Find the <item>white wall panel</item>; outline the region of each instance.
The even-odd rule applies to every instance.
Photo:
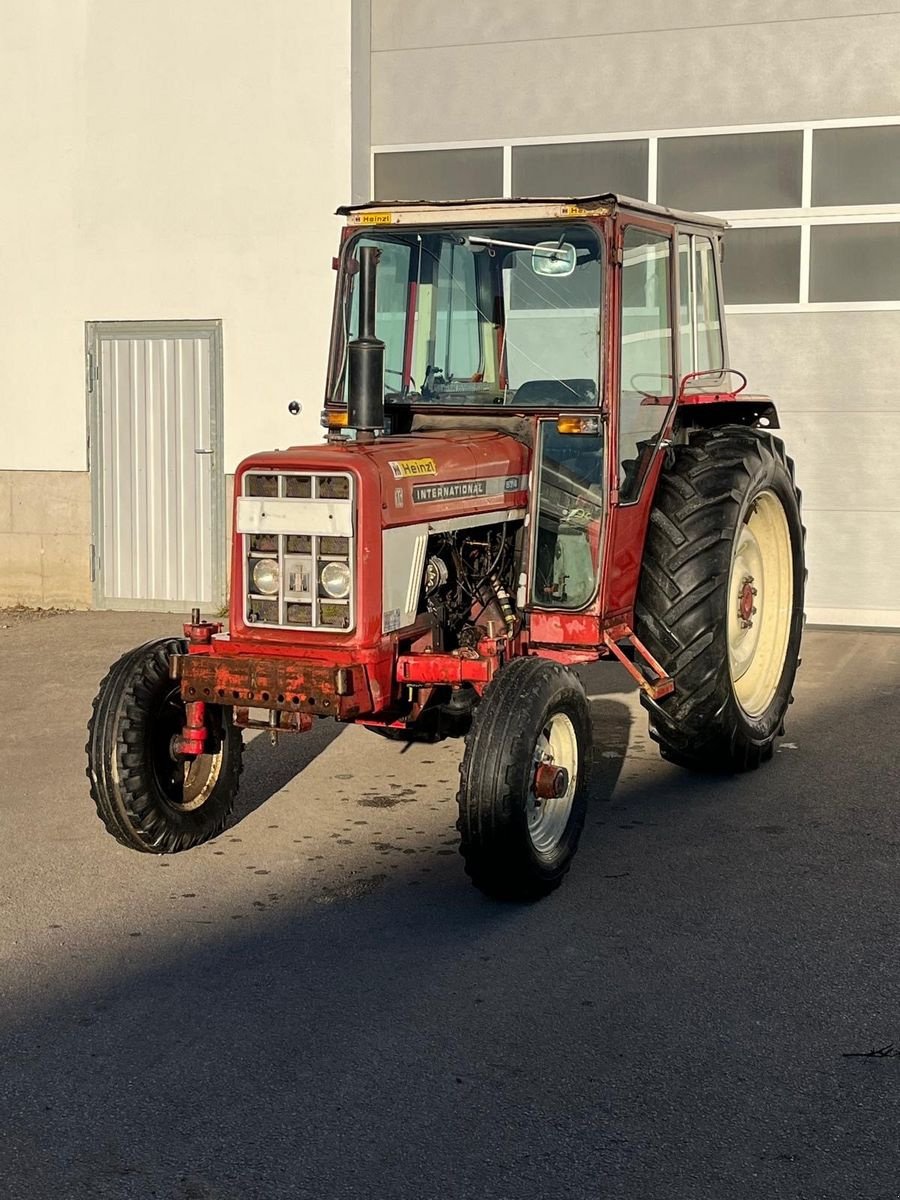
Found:
[[[521,19],[522,39],[410,50],[386,50],[373,54],[372,93],[372,139],[375,146],[489,138],[598,133],[661,128],[679,128],[877,115],[900,111],[900,13],[728,25],[710,5],[710,23],[704,28],[587,36],[574,16],[565,37],[533,39],[527,19]]]
[[[526,41],[555,38],[568,39],[642,31],[681,29],[706,29],[711,26],[768,24],[846,16],[863,16],[897,10],[895,0],[730,0],[726,5],[719,0],[644,0],[627,4],[587,3],[582,0],[519,0],[506,4],[488,4],[480,0],[414,0],[372,0],[372,43],[374,51],[425,47]]]
[[[900,513],[805,511],[804,518],[807,529],[807,562],[809,574],[806,599],[807,618],[812,623],[826,623],[896,627],[900,622],[898,599],[900,592]]]
[[[897,626],[900,621],[900,399],[900,312],[799,313],[734,315],[728,318],[731,363],[749,375],[751,390],[770,394],[777,404],[782,424],[781,435],[796,464],[808,534],[807,549],[809,573],[807,608],[811,621]]]
[[[4,418],[0,469],[85,470],[84,327],[88,320],[223,319],[227,470],[249,451],[318,439],[333,285],[331,261],[341,226],[332,211],[350,197],[350,4],[310,5],[284,0],[229,4],[214,0],[155,0],[149,7],[112,0],[12,0],[4,4],[0,42],[0,150],[8,184],[0,189],[0,263],[4,300],[0,336],[0,412]],[[304,405],[300,418],[286,413],[292,398]]]
[[[900,451],[900,413],[854,413],[791,412],[782,410],[780,434],[796,463],[805,507],[850,512],[900,512]],[[898,589],[898,610],[900,606],[900,593]]]
[[[881,412],[900,413],[900,311],[870,312],[796,312],[784,313],[729,314],[727,323],[731,364],[748,375],[750,390],[771,394],[783,414],[800,411],[834,413]]]

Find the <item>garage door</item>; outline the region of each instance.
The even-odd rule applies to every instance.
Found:
[[[93,489],[95,602],[100,607],[182,611],[194,605],[218,610],[223,600],[224,482],[222,472],[221,332],[218,322],[130,323],[95,323],[88,327],[88,375],[91,406],[91,468]]]

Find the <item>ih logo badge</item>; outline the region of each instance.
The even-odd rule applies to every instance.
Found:
[[[425,476],[434,476],[437,472],[434,460],[429,458],[393,461],[388,464],[395,479],[413,478]]]

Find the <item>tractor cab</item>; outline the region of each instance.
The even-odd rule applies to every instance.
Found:
[[[348,218],[340,258],[325,417],[331,439],[493,430],[517,439],[530,449],[531,526],[520,606],[530,609],[533,641],[559,642],[559,620],[544,621],[541,611],[566,614],[564,642],[601,647],[605,620],[630,629],[647,511],[666,445],[714,419],[727,402],[732,419],[775,422],[774,407],[766,400],[736,401],[742,377],[729,371],[721,306],[721,221],[607,195],[582,199],[367,205],[338,210]],[[379,365],[368,371],[361,364],[375,354]]]

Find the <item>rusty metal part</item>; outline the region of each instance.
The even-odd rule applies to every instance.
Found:
[[[569,774],[565,767],[558,766],[551,762],[542,762],[536,767],[533,788],[535,797],[539,799],[556,799],[565,795],[569,785]]]
[[[398,656],[396,670],[397,681],[402,684],[443,684],[458,686],[464,683],[487,684],[502,664],[499,656],[483,657],[474,651],[471,658],[457,652],[439,653],[424,653]],[[488,643],[492,647],[497,644],[490,639],[483,639],[479,643],[479,650]]]
[[[200,653],[172,656],[170,667],[172,678],[180,681],[182,698],[188,703],[198,700],[232,707],[272,709],[282,711],[339,716],[345,720],[373,709],[364,669],[355,667],[338,669],[330,665],[282,657],[234,656]],[[342,686],[350,689],[344,693],[338,692],[338,670],[343,670]]]
[[[335,685],[338,696],[345,696],[351,694],[352,688],[352,675],[348,668],[342,667],[335,670]]]
[[[603,642],[624,667],[650,699],[657,700],[672,693],[675,687],[674,681],[665,671],[628,625],[622,624],[605,629],[602,634]],[[643,673],[636,668],[618,645],[618,641],[627,641],[653,674],[657,677],[654,683],[648,680]]]
[[[299,712],[275,710],[270,710],[269,720],[251,718],[249,707],[236,707],[234,711],[234,724],[241,729],[259,729],[277,733],[288,732],[307,732],[313,726],[314,718],[307,712]]]
[[[199,608],[193,608],[191,616],[191,620],[183,625],[184,634],[192,645],[209,645],[214,634],[220,633],[223,627],[221,622],[212,622],[201,620]]]
[[[185,725],[181,735],[176,735],[172,740],[172,753],[177,757],[198,757],[204,753],[207,734],[205,719],[206,704],[201,701],[193,701],[185,704],[186,716]]]

